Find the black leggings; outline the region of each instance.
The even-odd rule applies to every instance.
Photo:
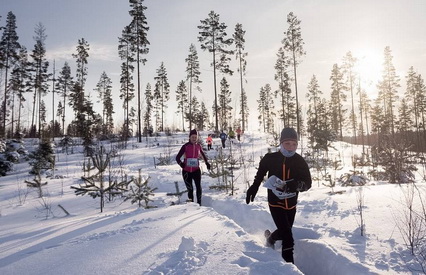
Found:
[[[193,192],[193,185],[192,181],[194,181],[196,187],[196,191],[197,203],[201,205],[201,197],[202,193],[201,184],[201,173],[200,169],[197,169],[197,170],[193,172],[189,172],[182,170],[182,174],[186,187],[188,191],[188,199],[192,201],[194,201]]]
[[[272,233],[271,237],[274,241],[278,240],[282,240],[282,257],[288,262],[294,262],[293,257],[293,251],[294,241],[292,233],[292,227],[295,219],[296,207],[290,210],[286,210],[279,207],[270,207],[270,211],[275,224],[278,228]]]

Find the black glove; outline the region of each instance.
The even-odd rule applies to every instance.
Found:
[[[206,166],[209,171],[211,167],[211,166],[209,162],[206,162]]]
[[[251,185],[247,191],[246,199],[246,203],[249,204],[250,200],[252,203],[258,191],[258,188],[260,187],[256,186],[252,185],[252,187]]]
[[[286,192],[293,193],[304,190],[304,184],[306,184],[302,181],[298,181],[292,180],[294,181],[287,182],[286,185]]]
[[[185,163],[184,162],[180,162],[179,164],[182,169],[185,167]]]

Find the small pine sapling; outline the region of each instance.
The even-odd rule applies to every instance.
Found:
[[[33,181],[29,181],[25,180],[25,184],[26,183],[28,187],[35,188],[37,188],[38,192],[39,199],[43,197],[43,192],[42,187],[46,185],[47,185],[47,180],[46,182],[42,182],[40,173],[38,173],[38,175],[37,173],[33,179]]]
[[[79,184],[79,186],[71,186],[71,189],[74,189],[76,195],[83,195],[87,194],[94,198],[100,197],[100,209],[103,213],[104,202],[105,194],[114,194],[112,195],[122,194],[127,191],[127,187],[131,182],[133,180],[120,182],[116,181],[106,187],[104,185],[104,173],[109,166],[110,160],[110,154],[105,152],[101,146],[101,150],[91,155],[91,160],[94,167],[98,170],[96,174],[89,177],[82,177],[82,180],[86,183],[83,185]]]
[[[152,188],[149,184],[149,176],[145,179],[143,179],[141,174],[141,170],[139,170],[139,174],[138,178],[133,179],[133,182],[135,186],[130,186],[130,188],[129,192],[124,195],[125,196],[124,201],[131,200],[132,205],[133,204],[137,202],[139,207],[143,206],[141,205],[143,200],[145,204],[145,208],[152,208],[147,204],[151,201],[153,201],[150,197],[155,195],[154,192],[157,188]]]

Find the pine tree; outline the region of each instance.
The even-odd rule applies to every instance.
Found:
[[[406,78],[406,90],[404,94],[408,101],[408,104],[411,108],[411,110],[413,114],[414,122],[413,120],[415,129],[417,129],[417,127],[419,123],[419,117],[420,119],[419,112],[419,102],[416,100],[418,91],[416,83],[417,83],[417,73],[415,72],[413,67],[411,66],[408,71]]]
[[[193,96],[191,100],[187,99],[191,102],[192,110],[192,111],[190,115],[189,111],[185,113],[185,116],[188,121],[192,120],[195,125],[196,129],[200,130],[203,129],[199,127],[199,123],[198,121],[201,110],[201,106],[196,96]]]
[[[415,72],[414,68],[410,67],[406,77],[406,90],[404,94],[408,107],[408,111],[412,125],[410,129],[415,132],[415,141],[412,142],[417,146],[412,149],[420,151],[424,151],[426,147],[426,133],[424,125],[426,116],[425,109],[426,111],[426,88],[423,80],[421,75]]]
[[[204,102],[198,103],[197,99],[194,96],[193,100],[194,110],[194,121],[197,129],[202,130],[204,130],[209,123],[209,118],[210,116],[205,103]]]
[[[129,0],[130,5],[131,9],[129,13],[132,19],[131,23],[127,26],[128,30],[128,35],[127,39],[130,44],[130,50],[136,54],[135,60],[137,64],[137,91],[138,99],[137,103],[138,107],[137,113],[138,123],[138,142],[142,142],[142,138],[141,134],[142,130],[141,125],[141,100],[140,77],[140,63],[145,64],[146,60],[140,56],[147,53],[148,55],[149,50],[148,45],[150,44],[147,38],[147,33],[149,29],[146,19],[145,12],[146,8],[143,4],[143,0]]]
[[[104,122],[106,126],[106,130],[107,134],[112,134],[114,129],[114,125],[113,114],[115,113],[113,109],[112,89],[107,89],[104,95],[104,100],[103,105],[105,110],[106,120],[105,122]]]
[[[398,131],[404,136],[405,140],[409,141],[408,140],[409,138],[408,133],[411,128],[412,130],[413,125],[413,121],[411,119],[411,115],[409,106],[406,99],[402,99],[401,102],[399,109],[399,119],[397,124],[398,128]]]
[[[346,101],[347,97],[344,92],[346,88],[343,78],[344,77],[338,64],[334,64],[333,67],[330,78],[331,82],[331,124],[333,129],[335,133],[339,133],[340,140],[344,139],[343,138],[343,130],[345,119],[345,114],[347,110],[344,108],[344,104]]]
[[[42,97],[46,95],[48,91],[48,82],[50,75],[48,71],[49,62],[46,60],[46,56],[45,41],[47,37],[45,33],[45,27],[40,23],[35,26],[35,34],[34,38],[35,42],[34,48],[31,55],[32,61],[30,64],[31,77],[30,78],[29,88],[34,90],[33,99],[33,103],[32,118],[31,127],[32,131],[30,134],[31,137],[35,137],[38,128],[38,136],[42,137],[41,121],[40,114],[40,106],[42,101]],[[39,110],[37,127],[35,122],[36,114],[36,109],[38,109]],[[35,104],[39,104],[37,108]]]
[[[133,204],[137,202],[139,207],[143,206],[142,205],[142,201],[146,202],[145,203],[145,208],[149,208],[148,203],[153,200],[149,198],[155,195],[154,192],[157,188],[152,188],[149,184],[149,177],[145,179],[142,178],[141,174],[141,170],[139,170],[139,174],[138,178],[136,178],[132,179],[133,182],[135,186],[130,186],[130,192],[126,193],[125,196],[124,201],[131,200],[132,205]]]
[[[178,107],[177,113],[179,114],[180,113],[182,117],[182,131],[185,131],[185,123],[184,125],[186,111],[188,107],[189,103],[188,96],[188,92],[186,88],[185,82],[183,80],[179,82],[176,92],[176,100],[178,104],[177,109]],[[192,115],[192,113],[190,109],[189,111],[189,117],[193,116]],[[191,121],[190,124],[191,126]]]
[[[87,59],[89,56],[88,51],[90,50],[90,46],[87,41],[83,38],[82,38],[78,40],[78,44],[76,48],[76,53],[71,56],[76,59],[77,68],[76,71],[76,81],[83,90],[84,91],[85,83],[87,78],[88,70],[87,66],[88,62]],[[84,97],[84,93],[83,94],[83,99]]]
[[[319,142],[318,143],[319,133],[321,130],[319,123],[320,119],[325,119],[320,116],[325,113],[320,114],[320,108],[322,108],[325,106],[320,106],[321,102],[321,97],[322,92],[319,87],[318,81],[315,75],[313,75],[308,85],[308,92],[306,96],[308,100],[309,104],[307,113],[308,115],[308,126],[307,130],[309,134],[309,138],[311,147],[317,149]]]
[[[219,121],[218,120],[218,97],[216,79],[216,70],[217,70],[223,73],[232,75],[233,71],[229,69],[229,61],[231,59],[227,56],[233,54],[233,50],[227,50],[225,49],[233,43],[233,38],[227,38],[226,27],[227,29],[226,23],[220,23],[219,15],[212,11],[207,15],[209,16],[205,20],[201,20],[201,25],[197,28],[201,30],[199,33],[198,40],[201,44],[201,49],[206,50],[212,54],[212,59],[214,87],[215,101],[214,100],[215,111],[215,131],[218,132]],[[216,55],[219,55],[219,59],[217,59]]]
[[[426,86],[424,82],[424,80],[420,74],[417,77],[415,84],[417,93],[416,91],[415,101],[418,102],[418,112],[419,118],[417,122],[415,123],[419,122],[416,126],[419,148],[423,151],[425,151],[426,147]]]
[[[363,92],[362,91],[360,78],[359,77],[357,93],[359,96],[359,112],[360,116],[359,127],[359,136],[361,136],[362,151],[364,155],[365,154],[365,150],[364,129],[363,118],[365,115],[363,111],[364,109],[363,103],[364,103],[362,96]]]
[[[378,142],[380,143],[381,138],[387,131],[388,126],[386,123],[383,105],[380,98],[376,98],[374,101],[374,105],[372,108],[370,113],[371,121],[372,132],[377,134],[378,136]]]
[[[247,99],[247,95],[243,86],[243,76],[245,76],[246,72],[247,61],[246,58],[248,54],[247,52],[244,52],[245,48],[245,38],[244,38],[246,31],[243,30],[242,24],[237,23],[235,27],[235,31],[233,37],[235,43],[236,51],[235,50],[237,60],[239,65],[237,70],[240,75],[240,104],[241,123],[242,129],[244,132],[248,120],[247,115],[249,111]]]
[[[191,44],[189,50],[189,54],[187,58],[185,60],[187,63],[186,71],[187,75],[185,79],[189,81],[189,93],[188,98],[191,99],[192,97],[193,84],[196,84],[195,89],[199,91],[201,91],[201,89],[198,85],[202,82],[199,78],[201,73],[200,72],[200,67],[198,59],[198,54],[196,48],[194,44]],[[192,109],[191,100],[189,100],[189,116],[191,119],[192,115]],[[193,122],[190,118],[189,123],[189,128],[192,129],[192,122]]]
[[[100,211],[103,212],[105,196],[110,195],[123,195],[127,189],[128,185],[132,182],[132,180],[119,182],[116,180],[112,182],[110,180],[106,186],[105,182],[106,174],[107,173],[111,163],[111,152],[106,152],[103,147],[100,147],[95,150],[90,156],[91,163],[88,166],[89,169],[97,169],[96,174],[86,177],[82,177],[82,180],[86,183],[83,185],[79,184],[79,186],[71,186],[71,189],[74,189],[76,195],[83,195],[87,194],[94,198],[100,197]]]
[[[152,91],[150,83],[148,83],[146,87],[145,93],[145,97],[146,101],[145,100],[146,105],[144,119],[144,128],[147,130],[144,132],[150,132],[152,128],[151,121],[151,114],[154,107],[152,103],[153,99]],[[147,139],[148,137],[148,133],[146,133],[145,135]]]
[[[336,133],[333,128],[331,121],[332,112],[331,109],[332,103],[322,98],[321,99],[322,92],[319,85],[318,81],[315,75],[313,75],[308,85],[308,91],[307,96],[308,101],[307,122],[307,131],[309,134],[309,141],[310,145],[313,150],[314,154],[313,156],[316,157],[318,151],[324,151],[327,153],[329,148],[331,144],[335,139]]]
[[[16,32],[17,27],[16,24],[16,16],[11,11],[7,13],[6,24],[0,42],[1,61],[0,68],[4,68],[5,71],[4,76],[4,93],[2,105],[2,120],[0,126],[0,136],[6,137],[6,131],[7,109],[7,102],[9,101],[8,88],[8,81],[9,71],[13,64],[18,60],[19,56],[19,50],[22,46],[18,43],[19,38]]]
[[[113,112],[112,93],[112,81],[108,76],[105,71],[101,75],[101,76],[97,84],[95,89],[98,93],[98,96],[103,106],[102,109],[102,126],[103,124],[102,131],[105,136],[106,135],[112,134],[113,126],[113,116],[114,110]]]
[[[134,70],[135,54],[131,49],[131,44],[129,40],[131,32],[129,26],[126,26],[122,33],[122,37],[119,38],[119,44],[118,49],[120,58],[124,61],[121,66],[121,72],[120,81],[121,85],[120,92],[120,97],[123,101],[124,116],[125,126],[125,132],[124,136],[126,141],[130,134],[130,105],[129,103],[133,100],[135,96],[134,92],[135,90],[133,82],[133,75]]]
[[[160,114],[161,118],[160,128],[157,128],[157,130],[162,131],[164,131],[164,118],[165,110],[167,107],[167,102],[170,98],[170,92],[169,90],[170,86],[168,82],[167,73],[165,66],[163,62],[161,62],[160,68],[156,70],[157,74],[158,75],[153,78],[156,80],[154,92],[153,96],[157,106],[160,110]]]
[[[370,126],[369,119],[369,115],[371,111],[371,102],[367,95],[368,94],[364,91],[362,92],[361,93],[360,106],[361,106],[364,117],[365,133],[367,137],[367,144],[370,145],[370,137],[369,124]],[[363,153],[365,149],[363,146]]]
[[[259,99],[257,100],[258,104],[259,117],[258,115],[258,117],[260,126],[264,125],[263,126],[263,131],[267,133],[272,133],[274,132],[274,128],[273,124],[275,115],[274,108],[274,104],[273,97],[270,84],[267,84],[263,87],[261,87],[259,95]]]
[[[63,103],[61,104],[62,108],[61,114],[62,116],[62,128],[63,132],[62,134],[64,137],[65,133],[65,122],[66,112],[67,98],[74,84],[73,78],[71,74],[71,69],[68,63],[65,60],[64,65],[59,73],[59,75],[56,84],[56,88],[58,91],[59,95],[61,95],[63,100]]]
[[[232,110],[233,109],[231,105],[232,97],[231,92],[229,89],[229,85],[225,77],[223,77],[220,83],[219,105],[218,109],[217,107],[218,112],[219,116],[219,122],[222,130],[231,127]],[[212,108],[215,110],[217,108]]]
[[[346,77],[346,85],[350,93],[351,99],[351,108],[350,117],[351,125],[353,132],[354,141],[356,144],[357,138],[357,133],[356,131],[357,127],[355,111],[355,102],[354,104],[355,99],[354,92],[356,75],[354,69],[357,59],[353,57],[351,52],[349,50],[343,59],[344,64],[343,65],[343,71]]]
[[[199,112],[196,113],[195,120],[197,128],[197,129],[204,130],[205,128],[209,123],[209,113],[207,108],[204,102],[201,102],[201,104]]]
[[[28,56],[27,51],[25,47],[21,47],[18,60],[14,65],[11,73],[11,77],[9,85],[9,89],[12,93],[12,127],[11,131],[15,137],[20,138],[21,136],[21,111],[23,107],[23,104],[26,100],[24,96],[26,86],[26,82],[29,78],[28,71]],[[17,104],[18,111],[17,126],[15,131],[14,127],[15,120],[14,116],[15,97],[18,102]]]
[[[0,51],[0,70],[2,70],[4,68],[5,64],[4,65],[5,59],[4,61],[5,57],[5,53],[2,51]],[[0,31],[4,31],[2,30],[6,28],[5,27],[1,26],[0,27]],[[0,21],[2,17],[0,14]]]
[[[27,187],[33,188],[37,188],[39,198],[43,198],[43,192],[42,187],[47,185],[47,181],[42,183],[41,176],[44,172],[50,170],[54,171],[55,158],[53,150],[53,145],[47,140],[45,139],[40,141],[38,148],[33,152],[31,152],[28,156],[30,160],[29,163],[31,167],[30,174],[35,175],[32,181],[27,180],[23,181],[27,184]]]
[[[297,66],[301,63],[300,58],[307,53],[303,49],[304,42],[302,38],[300,25],[301,21],[297,19],[297,17],[291,11],[287,16],[287,22],[289,25],[286,33],[285,31],[284,34],[285,38],[282,41],[285,50],[289,51],[292,54],[291,63],[293,66],[293,71],[295,88],[296,102],[297,126],[297,132],[301,134],[301,120],[299,108],[299,103],[297,83]]]
[[[383,72],[382,79],[378,84],[377,87],[379,91],[379,98],[382,100],[386,123],[389,127],[388,132],[394,136],[395,132],[395,127],[396,115],[394,110],[396,102],[398,98],[397,93],[398,93],[397,89],[400,87],[399,80],[400,80],[396,73],[396,69],[395,68],[392,61],[393,57],[391,53],[390,47],[385,47],[384,54]]]
[[[71,94],[70,95],[70,102],[76,115],[74,125],[76,130],[75,134],[83,138],[83,144],[86,155],[91,155],[92,150],[91,148],[93,139],[96,133],[99,132],[97,125],[101,124],[102,118],[94,112],[92,103],[85,95],[85,84],[88,72],[87,71],[87,67],[89,54],[88,52],[90,48],[88,42],[83,38],[78,40],[78,44],[76,48],[76,53],[72,55],[76,60],[77,65],[76,74],[76,80]]]
[[[87,66],[88,62],[87,59],[89,56],[88,52],[90,48],[86,40],[83,38],[78,40],[78,44],[76,48],[77,53],[71,55],[76,59],[77,66],[76,73],[76,81],[74,82],[74,86],[71,93],[69,102],[73,109],[75,114],[76,135],[80,136],[84,136],[87,132],[85,130],[86,119],[88,119],[87,115],[85,112],[85,107],[87,106],[85,102],[86,99],[84,89],[87,76]]]
[[[277,54],[277,60],[275,64],[275,68],[276,72],[274,77],[278,84],[279,88],[275,92],[275,98],[279,98],[281,105],[279,112],[279,117],[282,122],[284,127],[292,127],[294,120],[295,122],[297,117],[295,107],[294,98],[291,94],[290,82],[291,80],[289,75],[287,72],[288,68],[290,65],[290,61],[289,57],[285,55],[284,47],[280,47]]]

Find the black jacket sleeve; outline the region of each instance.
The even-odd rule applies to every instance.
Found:
[[[178,153],[176,157],[176,161],[180,166],[181,164],[182,163],[181,158],[185,152],[185,145],[183,145]]]

